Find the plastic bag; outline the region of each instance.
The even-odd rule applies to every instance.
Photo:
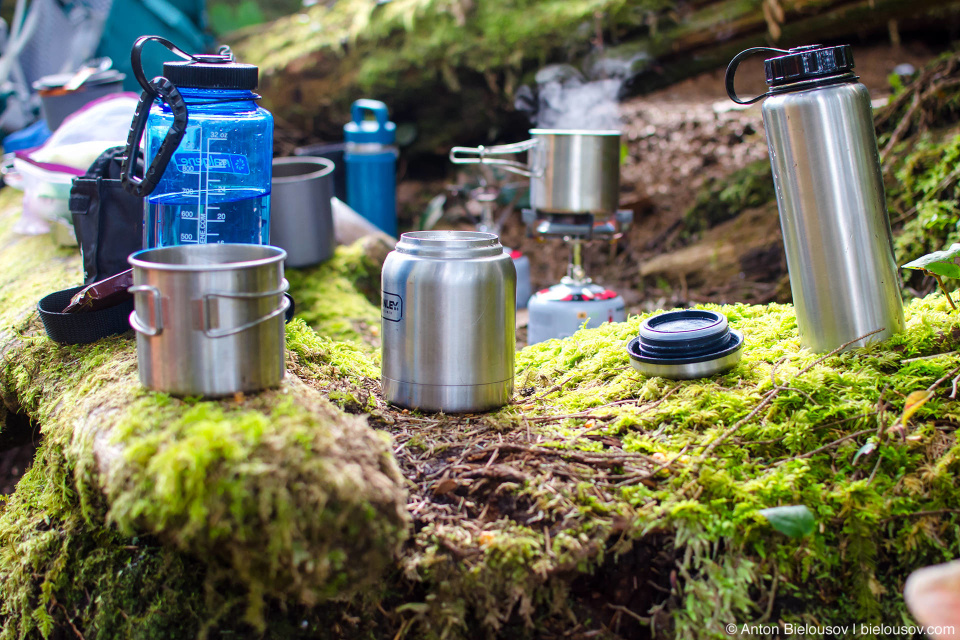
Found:
[[[23,214],[13,229],[19,233],[33,235],[45,233],[51,230],[50,223],[56,224],[59,238],[68,238],[73,235],[72,218],[69,208],[70,189],[73,178],[84,175],[87,169],[105,150],[125,143],[139,97],[132,93],[118,93],[109,95],[88,104],[64,120],[62,124],[42,146],[33,149],[16,152],[12,165],[5,167],[6,181],[9,185],[24,190]]]
[[[89,103],[65,119],[61,125],[42,146],[29,152],[30,159],[38,162],[62,165],[80,170],[80,176],[107,149],[125,143],[139,98],[136,94],[127,92],[108,95]]]

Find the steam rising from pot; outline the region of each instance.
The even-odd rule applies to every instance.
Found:
[[[519,88],[515,100],[516,109],[526,113],[537,128],[605,130],[622,128],[618,100],[621,88],[631,72],[636,61],[610,58],[598,58],[589,66],[586,75],[571,65],[555,64],[543,68],[535,75],[536,90],[526,85]]]

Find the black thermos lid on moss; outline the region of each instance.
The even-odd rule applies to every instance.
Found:
[[[767,85],[776,86],[824,78],[853,72],[854,62],[851,46],[847,45],[833,46],[810,45],[791,49],[785,55],[765,60],[765,70]]]
[[[196,55],[193,60],[166,62],[163,66],[163,75],[179,88],[255,90],[258,85],[258,66],[234,62],[230,55]]]

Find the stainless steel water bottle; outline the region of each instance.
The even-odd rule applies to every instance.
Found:
[[[850,46],[810,46],[787,50],[760,48],[746,50],[732,60],[726,72],[726,89],[731,99],[742,105],[765,99],[762,109],[801,344],[817,352],[828,352],[854,340],[853,347],[884,339],[905,329],[900,284],[894,253],[869,94],[853,72],[854,62]],[[734,75],[742,59],[759,52],[776,53],[764,62],[768,92],[749,100],[739,99],[734,88]],[[874,331],[867,339],[855,340]]]
[[[391,404],[428,411],[454,413],[486,411],[508,404],[513,393],[515,336],[516,270],[495,234],[463,231],[422,231],[403,234],[394,251],[386,258],[382,271],[382,386],[385,399]]]

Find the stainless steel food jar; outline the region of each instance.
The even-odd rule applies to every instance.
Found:
[[[326,158],[313,157],[274,158],[272,166],[272,183],[270,229],[271,244],[287,251],[286,267],[299,268],[318,264],[332,258],[336,245],[332,209],[334,163]]]
[[[463,231],[422,231],[403,234],[394,251],[389,254],[382,269],[382,385],[385,399],[392,404],[415,409],[453,413],[486,411],[508,404],[513,392],[515,339],[516,270],[495,234]]]
[[[531,140],[513,144],[488,147],[454,147],[450,153],[450,160],[455,164],[484,164],[500,166],[509,171],[530,177],[531,208],[546,213],[610,213],[618,210],[620,178],[620,148],[621,132],[616,130],[587,130],[531,129]],[[527,164],[496,157],[528,152]]]
[[[129,320],[137,335],[138,368],[141,382],[146,388],[178,395],[226,396],[240,392],[252,392],[279,385],[284,373],[284,314],[290,302],[283,295],[288,286],[283,276],[284,250],[272,246],[233,244],[179,245],[141,251],[130,256],[129,261],[133,268],[135,309]]]

